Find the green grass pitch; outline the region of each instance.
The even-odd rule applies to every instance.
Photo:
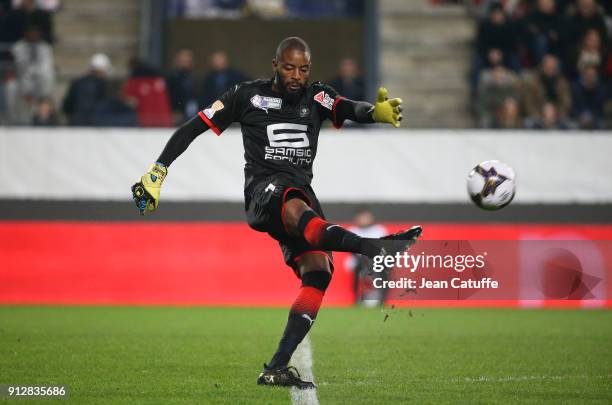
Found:
[[[457,403],[612,403],[612,310],[422,309],[337,309],[323,308],[311,333],[314,380],[320,385],[317,394],[320,404]],[[71,403],[228,403],[291,403],[289,390],[256,386],[255,381],[264,361],[268,361],[275,347],[286,318],[286,309],[138,307],[37,307],[3,306],[0,310],[0,384],[39,385],[63,384],[69,387]],[[26,403],[21,401],[1,399],[7,403]]]

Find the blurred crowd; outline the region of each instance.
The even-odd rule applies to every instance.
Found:
[[[206,74],[198,74],[195,68],[193,50],[183,49],[176,53],[172,67],[165,72],[137,59],[130,61],[128,78],[118,78],[112,74],[114,64],[105,53],[92,54],[88,65],[83,67],[83,74],[70,82],[64,94],[58,94],[58,83],[53,48],[54,40],[53,13],[61,7],[60,0],[0,0],[0,125],[68,126],[128,126],[151,127],[178,125],[196,114],[201,107],[211,103],[234,84],[250,79],[246,74],[231,65],[227,54],[221,50],[211,54],[208,66],[198,69]],[[199,17],[222,17],[233,11],[262,10],[265,2],[224,0],[169,0],[166,4],[170,16]],[[361,9],[364,2],[283,0],[279,2],[267,2],[268,6],[278,3],[287,15],[305,16],[348,15]],[[340,62],[338,77],[331,80],[343,93],[356,98],[363,98],[364,85],[355,60],[345,59]]]
[[[165,0],[167,17],[200,18],[229,18],[229,19],[254,17],[259,18],[304,18],[351,17],[363,15],[364,0]]]
[[[470,0],[481,13],[475,40],[476,50],[470,74],[471,99],[478,126],[484,128],[573,129],[599,129],[609,127],[612,115],[612,2],[599,0]],[[136,59],[130,61],[129,77],[118,80],[112,74],[112,61],[103,53],[94,54],[80,76],[70,83],[64,95],[58,95],[53,47],[54,39],[53,12],[62,5],[59,0],[0,0],[0,124],[19,125],[132,126],[171,126],[179,124],[210,103],[234,84],[249,79],[245,73],[232,66],[225,51],[217,51],[210,55],[208,66],[195,68],[193,51],[184,48],[175,54],[173,66],[167,71],[162,71]],[[324,1],[168,0],[168,15],[191,17],[203,12],[227,16],[236,11],[240,16],[278,4],[287,15],[300,16],[350,15],[363,8],[363,1]],[[339,64],[337,78],[329,78],[330,84],[347,98],[364,99],[364,83],[357,64],[353,59],[343,59]]]
[[[610,52],[612,41],[612,2],[592,0],[534,0],[528,1],[508,0],[504,2],[494,1],[481,1],[484,15],[479,23],[476,40],[476,53],[470,77],[470,83],[478,125],[483,128],[579,129],[600,129],[605,127],[606,117],[611,117],[612,71],[612,56]]]
[[[173,67],[169,71],[163,72],[136,58],[130,62],[130,77],[119,81],[111,79],[112,63],[108,56],[102,53],[94,54],[83,74],[71,82],[57,110],[52,100],[53,78],[46,75],[53,69],[43,69],[43,63],[52,65],[52,58],[40,58],[36,61],[30,60],[26,63],[28,69],[35,67],[21,85],[20,63],[16,64],[17,78],[5,82],[5,90],[13,86],[15,91],[5,93],[10,109],[4,111],[5,124],[14,125],[53,126],[64,124],[72,126],[129,127],[167,127],[179,125],[195,115],[202,107],[210,104],[234,85],[250,79],[245,73],[231,66],[227,55],[223,50],[211,53],[208,72],[200,77],[195,71],[193,50],[181,49],[175,54]],[[364,97],[363,80],[359,74],[357,63],[352,59],[344,59],[340,62],[338,76],[330,81],[341,93],[360,100]]]
[[[11,0],[0,0],[0,123],[29,123],[33,120],[30,112],[39,106],[43,110],[52,108],[51,98],[54,94],[55,84],[55,71],[52,45],[54,42],[53,11],[59,7],[59,1]]]

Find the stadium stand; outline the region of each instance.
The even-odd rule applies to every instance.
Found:
[[[397,0],[380,2],[380,55],[381,65],[380,72],[381,82],[403,95],[405,105],[404,120],[409,126],[426,128],[445,127],[469,127],[473,124],[465,102],[469,97],[469,91],[466,79],[472,52],[471,44],[474,34],[474,25],[472,19],[466,14],[464,6],[451,4],[443,7],[436,7],[426,0],[405,1]]]
[[[405,99],[404,125],[413,128],[493,128],[506,107],[518,106],[519,128],[540,128],[545,109],[557,129],[570,128],[599,129],[609,128],[612,120],[612,104],[609,100],[612,86],[611,28],[610,4],[597,0],[476,0],[470,1],[416,0],[412,1],[389,0],[378,2],[379,30],[377,74],[371,75],[364,63],[369,57],[357,61],[358,69],[364,72],[364,90],[367,97],[377,82],[393,89]],[[141,54],[143,41],[149,41],[142,24],[147,14],[142,2],[107,1],[102,3],[63,0],[55,12],[34,8],[27,2],[16,10],[0,11],[0,19],[19,14],[12,24],[4,24],[2,44],[3,59],[0,110],[0,121],[12,124],[29,124],[38,102],[44,99],[59,107],[67,92],[69,83],[79,77],[93,53],[105,53],[113,62],[109,82],[123,82],[128,79],[130,59]],[[360,18],[365,2],[324,2],[276,1],[272,11],[260,2],[195,2],[175,1],[167,3],[166,18],[211,19],[233,22],[237,20],[303,18],[310,20],[340,16]],[[51,41],[56,70],[45,77],[55,76],[53,91],[44,91],[26,106],[12,101],[19,90],[17,72],[6,56],[23,33],[27,21],[37,24],[44,39]],[[165,65],[159,74],[169,80],[174,118],[159,121],[171,124],[185,120],[185,115],[178,117],[176,77],[172,55],[178,48],[171,46],[177,39],[171,38]],[[210,97],[203,97],[202,79],[211,72],[213,64],[203,63],[213,50],[194,55],[196,69],[190,81],[200,105],[210,103]],[[560,77],[546,79],[541,62],[548,54],[555,57]],[[597,78],[586,86],[584,72],[595,65]],[[513,82],[510,93],[499,90],[494,79]],[[260,76],[260,72],[254,74],[250,68],[231,79]],[[240,68],[242,62],[233,52],[231,56],[233,65]],[[59,124],[70,123],[69,117],[61,114]],[[350,55],[337,54],[335,64]],[[189,9],[200,3],[205,12]],[[182,114],[190,115],[196,108],[192,106]]]

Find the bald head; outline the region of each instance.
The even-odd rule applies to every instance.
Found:
[[[298,37],[289,37],[282,40],[278,46],[276,50],[275,59],[280,60],[283,53],[287,50],[296,50],[302,52],[306,54],[308,59],[310,59],[310,49],[307,43],[302,39]]]
[[[274,75],[273,89],[283,94],[285,100],[291,104],[297,103],[305,90],[309,79],[311,65],[310,60],[310,51],[309,47],[305,41],[298,37],[290,37],[282,40],[277,49],[275,57],[272,61],[272,67]]]

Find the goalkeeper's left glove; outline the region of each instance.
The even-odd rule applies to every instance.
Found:
[[[402,118],[401,113],[402,109],[401,106],[402,100],[398,98],[389,99],[387,95],[387,88],[379,88],[376,102],[372,111],[372,118],[375,122],[392,124],[396,128],[400,126],[400,122]]]
[[[133,185],[132,188],[133,199],[141,215],[145,215],[156,210],[159,203],[160,192],[162,183],[167,174],[167,169],[162,163],[157,162],[151,165],[147,173],[141,177],[140,181]]]

